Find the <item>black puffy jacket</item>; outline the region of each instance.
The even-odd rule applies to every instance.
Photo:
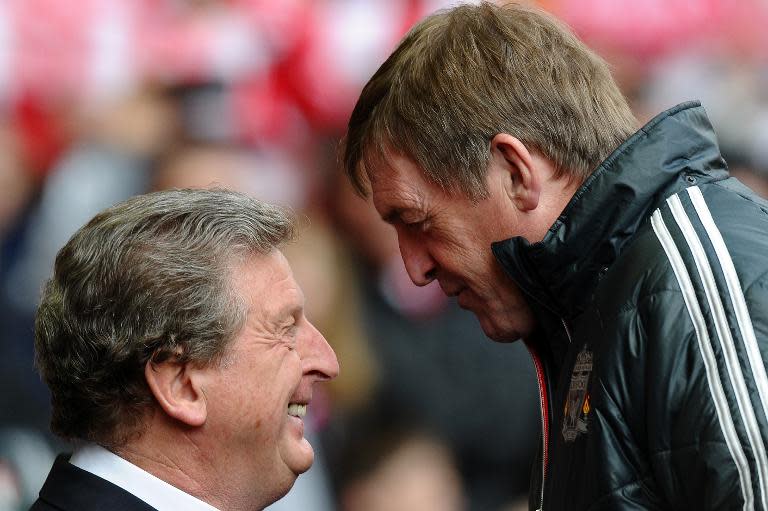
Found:
[[[661,113],[617,149],[582,185],[541,243],[529,244],[520,237],[493,244],[494,253],[509,275],[529,297],[542,328],[528,342],[540,381],[544,438],[531,489],[531,508],[548,510],[744,509],[768,510],[768,380],[764,361],[768,358],[768,203],[729,176],[704,109],[693,101]]]

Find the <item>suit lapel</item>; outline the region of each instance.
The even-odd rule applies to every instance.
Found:
[[[68,456],[59,455],[56,460],[47,479],[40,492],[40,500],[66,511],[92,511],[108,509],[112,511],[158,511],[128,492],[110,482],[68,463]]]

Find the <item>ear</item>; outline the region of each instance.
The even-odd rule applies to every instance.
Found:
[[[182,364],[172,358],[160,363],[148,362],[145,367],[145,377],[149,387],[159,405],[167,415],[189,426],[200,426],[205,423],[207,416],[207,405],[206,398],[201,386],[202,380],[201,369],[195,368],[187,363]]]
[[[529,211],[535,209],[539,203],[542,181],[540,174],[535,166],[533,157],[528,149],[520,140],[513,136],[505,133],[498,133],[491,141],[491,163],[502,171],[503,177],[506,181],[505,188],[510,198],[518,209],[522,211]]]

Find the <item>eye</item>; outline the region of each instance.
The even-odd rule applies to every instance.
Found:
[[[286,347],[288,351],[294,351],[296,348],[296,338],[297,328],[295,325],[288,328],[284,331],[284,335],[282,344]]]
[[[411,229],[423,230],[428,225],[429,221],[429,217],[422,212],[410,211],[402,215],[400,220],[402,224]]]
[[[406,224],[408,228],[417,231],[422,232],[426,232],[430,228],[431,224],[428,218],[421,220],[412,222]]]

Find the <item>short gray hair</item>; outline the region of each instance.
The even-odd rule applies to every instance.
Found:
[[[142,373],[147,362],[161,362],[170,358],[204,365],[220,360],[228,343],[242,327],[246,313],[244,301],[232,289],[232,268],[250,254],[269,253],[295,236],[296,226],[293,216],[283,209],[228,190],[169,190],[133,197],[98,214],[69,240],[57,255],[52,278],[47,283],[37,312],[35,334],[36,364],[52,395],[52,431],[63,438],[86,440],[117,447],[139,431],[138,422],[154,401]]]

